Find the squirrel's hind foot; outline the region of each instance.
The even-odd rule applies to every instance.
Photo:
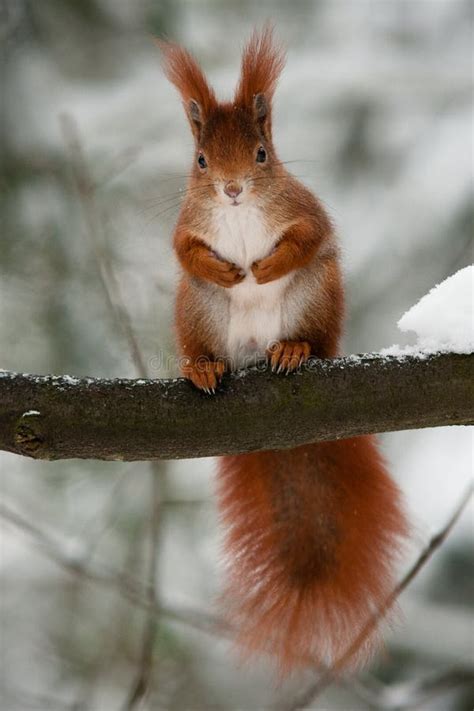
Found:
[[[215,394],[215,391],[225,371],[225,363],[221,360],[214,361],[203,358],[199,358],[189,362],[183,366],[182,370],[184,377],[188,378],[197,388],[204,391],[208,394]]]

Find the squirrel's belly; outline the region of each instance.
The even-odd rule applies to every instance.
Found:
[[[285,277],[263,285],[258,285],[251,271],[252,264],[270,254],[280,236],[267,227],[265,216],[257,206],[251,203],[237,207],[216,208],[214,214],[214,233],[210,245],[222,259],[236,263],[248,273],[244,281],[228,290],[229,306],[228,321],[221,323],[223,339],[227,352],[223,355],[230,361],[232,369],[241,368],[256,362],[260,357],[264,357],[267,349],[273,342],[285,337],[283,331],[284,293],[289,277]]]
[[[252,275],[248,275],[244,281],[230,290],[229,318],[227,323],[226,356],[230,360],[232,370],[252,365],[260,358],[265,357],[266,350],[270,347],[272,343],[285,337],[283,319],[283,295],[288,279],[287,277],[259,286]]]

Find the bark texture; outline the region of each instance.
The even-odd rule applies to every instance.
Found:
[[[465,425],[474,423],[474,355],[440,354],[424,358],[416,357],[393,358],[374,355],[311,361],[301,372],[287,376],[271,374],[265,366],[225,376],[218,392],[213,397],[197,391],[185,380],[115,380],[27,375],[0,371],[0,449],[34,458],[49,459],[83,458],[131,461],[196,457],[240,453],[268,449],[281,449],[320,440],[335,439],[369,433],[448,425]]]

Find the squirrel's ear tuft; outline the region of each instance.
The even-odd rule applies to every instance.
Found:
[[[260,32],[255,30],[244,49],[242,59],[240,80],[237,88],[234,100],[236,104],[251,108],[258,123],[260,123],[264,132],[270,133],[271,109],[271,103],[278,79],[283,69],[285,61],[285,53],[281,46],[275,43],[273,36],[273,26],[267,23]]]
[[[217,106],[217,101],[214,93],[197,62],[188,51],[176,44],[158,40],[156,41],[164,56],[164,67],[165,73],[170,82],[176,87],[181,95],[186,113],[195,137],[199,140],[203,125],[211,113]]]

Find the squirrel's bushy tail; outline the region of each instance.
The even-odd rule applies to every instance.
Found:
[[[223,601],[228,618],[236,630],[237,640],[244,657],[253,652],[267,652],[275,657],[280,673],[284,675],[300,667],[334,663],[343,655],[377,607],[382,605],[394,586],[394,563],[408,529],[398,489],[387,473],[372,437],[357,438],[313,444],[289,450],[224,457],[221,461],[218,482],[221,517],[226,530],[225,548],[228,565],[228,575]],[[347,661],[352,667],[366,659],[374,645],[375,633]]]

